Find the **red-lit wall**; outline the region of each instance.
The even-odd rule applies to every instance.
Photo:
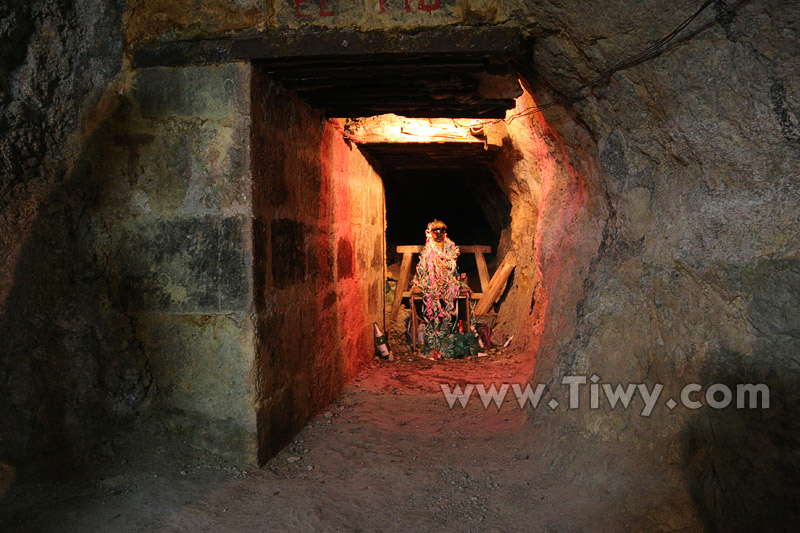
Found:
[[[256,402],[259,442],[259,461],[263,463],[289,441],[315,413],[322,409],[373,355],[372,322],[382,323],[384,292],[384,197],[382,181],[356,147],[346,144],[331,122],[269,81],[265,74],[254,68],[252,92],[252,153],[254,220],[254,282],[257,355],[255,368]]]

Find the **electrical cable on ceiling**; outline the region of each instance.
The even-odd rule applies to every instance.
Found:
[[[658,56],[664,51],[666,45],[671,41],[696,18],[716,0],[707,0],[697,11],[678,26],[670,33],[657,41],[647,48],[625,60],[616,64],[604,71],[598,76],[589,82],[581,86],[569,95],[570,98],[574,98],[576,94],[587,88],[594,87],[602,83],[615,73],[619,71],[636,65],[640,63]]]
[[[706,0],[696,12],[686,19],[671,32],[640,52],[600,72],[598,76],[569,93],[566,98],[572,101],[586,98],[579,94],[586,89],[596,87],[606,82],[614,73],[631,67],[658,56],[666,50],[668,44],[676,37],[693,21],[716,0]],[[487,125],[491,125],[502,122],[509,124],[515,119],[530,115],[560,103],[554,100],[543,104],[529,107],[504,119],[483,121],[466,126],[458,124],[453,120],[454,124],[458,127],[472,129],[480,126],[480,130]]]

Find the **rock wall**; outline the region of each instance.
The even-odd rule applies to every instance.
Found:
[[[252,143],[254,198],[255,303],[257,331],[257,403],[260,461],[263,462],[285,445],[310,417],[324,407],[374,354],[372,322],[383,323],[385,264],[385,207],[382,181],[357,148],[344,142],[335,122],[327,121],[297,98],[283,91],[256,68],[253,83]]]
[[[90,178],[82,151],[113,106],[108,101],[122,64],[121,2],[11,2],[0,7],[0,223],[0,372],[0,456],[14,463],[51,456],[84,457],[94,448],[110,441],[109,425],[130,422],[150,402],[152,383],[141,348],[133,340],[133,322],[113,305],[105,259],[91,245],[95,229],[87,215],[99,197],[96,180]]]
[[[412,31],[420,28],[456,24],[473,25],[513,23],[522,19],[522,6],[509,3],[484,0],[459,1],[455,0],[295,0],[289,1],[267,0],[240,0],[236,2],[221,2],[217,0],[200,0],[193,3],[193,9],[186,9],[184,4],[167,0],[137,0],[128,2],[125,30],[127,41],[131,43],[190,39],[200,37],[214,37],[238,31],[271,28],[305,29],[342,28],[369,30]]]
[[[370,323],[381,316],[383,292],[383,194],[381,182],[357,150],[351,150],[308,109],[286,149],[305,150],[302,160],[312,172],[299,183],[287,166],[276,183],[291,188],[323,183],[327,190],[312,190],[318,201],[310,203],[292,193],[293,208],[274,214],[268,248],[255,249],[252,222],[250,163],[250,67],[238,64],[130,71],[123,68],[121,5],[12,3],[2,8],[5,32],[0,55],[3,71],[2,212],[4,259],[0,269],[2,352],[0,356],[0,454],[15,464],[86,457],[97,448],[112,453],[116,430],[144,420],[215,452],[256,461],[256,407],[260,406],[262,453],[267,455],[329,400],[372,354]],[[276,317],[261,312],[261,354],[272,354],[267,366],[256,367],[253,261],[267,269],[259,295],[275,294],[272,274],[281,286],[298,281],[290,263],[297,231],[307,236],[309,268],[300,300],[296,291],[282,292],[275,303],[297,311],[282,327],[265,322]],[[289,381],[271,367],[277,354],[298,373]],[[308,323],[313,334],[278,346],[274,340],[287,339]],[[316,316],[293,304],[302,301],[314,308],[320,293],[325,299]],[[273,125],[267,144],[283,137],[285,124]],[[258,191],[265,191],[276,177],[262,172]],[[282,167],[286,155],[282,152],[263,165]],[[265,103],[271,114],[287,102]],[[301,133],[314,141],[304,149]]]
[[[441,25],[501,24],[520,28],[531,40],[531,55],[523,64],[530,91],[519,104],[558,102],[512,126],[512,142],[522,162],[501,162],[516,218],[505,241],[524,259],[509,302],[529,356],[536,358],[534,381],[548,382],[550,395],[565,395],[560,378],[569,373],[595,373],[605,382],[662,382],[665,397],[676,395],[684,383],[768,382],[773,406],[768,410],[669,409],[660,404],[650,417],[640,416],[641,404],[625,410],[536,411],[533,416],[605,440],[618,440],[655,453],[666,466],[680,468],[701,516],[720,527],[776,524],[796,500],[797,399],[798,301],[799,110],[800,21],[793,4],[777,1],[712,4],[668,49],[602,79],[592,90],[581,86],[664,35],[697,9],[696,2],[541,1],[511,5],[486,2],[267,3],[199,1],[192,10],[179,3],[144,0],[127,5],[125,30],[128,43],[224,35],[233,30],[306,26],[398,31]],[[97,117],[80,129],[87,108],[106,116],[129,112],[111,103],[95,107],[100,94],[120,67],[118,18],[120,6],[85,1],[74,4],[10,2],[2,8],[7,30],[0,53],[3,75],[3,214],[2,318],[4,347],[0,369],[2,413],[13,424],[2,438],[6,453],[18,453],[32,443],[52,443],[87,431],[88,421],[133,416],[155,389],[144,353],[158,344],[160,323],[138,331],[123,306],[157,302],[203,301],[200,295],[142,278],[140,297],[120,303],[106,273],[107,258],[93,254],[104,234],[89,222],[102,185],[91,165],[100,155],[81,160],[75,131],[83,131],[87,147],[103,145],[90,133],[106,121]],[[270,333],[284,330],[275,307],[316,292],[324,296],[313,322],[345,328],[352,348],[369,347],[357,326],[370,319],[324,308],[364,297],[366,284],[357,284],[359,270],[378,255],[356,242],[364,226],[339,227],[335,206],[351,205],[336,176],[345,162],[370,174],[319,118],[294,101],[291,111],[259,104],[261,120],[253,142],[263,154],[279,148],[265,140],[281,128],[298,128],[282,149],[304,154],[287,160],[308,165],[310,180],[319,177],[322,212],[315,219],[299,199],[298,185],[255,182],[253,241],[258,367],[269,379],[256,383],[261,432],[285,434],[335,389],[312,395],[313,375],[331,374],[334,384],[352,374],[358,361],[337,368],[327,357],[315,358],[323,330],[292,314],[310,338]],[[246,235],[236,216],[214,215],[217,236]],[[296,339],[297,361],[270,355],[270,345]],[[286,403],[310,406],[301,416],[282,419],[274,414]],[[297,371],[300,400],[289,399],[288,371]],[[331,155],[332,167],[310,165],[311,152]],[[303,253],[282,244],[285,234],[306,244]],[[166,380],[179,404],[180,378]],[[136,237],[165,235],[150,225]],[[536,154],[547,154],[548,165],[530,164]],[[233,319],[218,315],[210,331]],[[335,291],[327,280],[345,274]],[[264,165],[286,158],[273,153]],[[185,231],[200,238],[199,225]],[[191,256],[189,246],[171,248]],[[278,118],[296,112],[295,122]],[[28,49],[6,43],[28,42]],[[329,241],[333,231],[344,241]]]
[[[87,127],[64,177],[55,176],[46,198],[30,198],[30,207],[38,209],[35,222],[25,237],[4,307],[8,397],[7,453],[17,462],[42,454],[81,456],[99,440],[108,442],[114,429],[144,413],[157,413],[158,425],[165,425],[207,448],[241,458],[255,458],[255,422],[252,400],[253,335],[248,313],[252,306],[249,153],[249,70],[241,65],[218,67],[144,70],[130,75],[120,74],[91,114],[91,128]]]
[[[719,2],[702,14],[679,44],[652,59],[617,73],[594,91],[585,90],[567,107],[548,107],[535,122],[556,132],[571,167],[579,169],[579,161],[597,162],[601,168],[581,170],[590,199],[594,189],[606,196],[597,213],[567,233],[561,241],[548,242],[549,212],[569,222],[568,200],[579,198],[564,179],[549,188],[544,185],[536,252],[542,277],[530,326],[541,328],[534,381],[550,382],[552,394],[566,402],[563,374],[598,375],[602,382],[664,384],[661,400],[649,418],[641,415],[643,404],[637,399],[629,409],[588,409],[588,387],[584,387],[583,409],[535,412],[537,418],[547,415],[600,439],[632,443],[641,450],[654,450],[660,468],[679,468],[700,515],[711,529],[782,528],[795,519],[798,419],[792,412],[798,404],[796,358],[800,348],[797,323],[800,314],[798,254],[800,182],[797,119],[800,91],[796,72],[799,46],[797,11],[784,2],[744,3],[732,6]],[[551,89],[570,95],[582,83],[683,20],[675,12],[691,13],[697,6],[677,6],[661,11],[653,1],[635,8],[607,2],[607,10],[570,3],[530,5],[532,19],[547,27],[533,48],[539,80],[535,101],[546,104]],[[739,383],[764,383],[770,386],[770,409],[735,409],[713,409],[705,398],[701,409],[665,406],[668,397],[679,401],[681,387],[694,382],[706,387],[719,382],[735,390]],[[575,248],[603,222],[599,246]],[[573,133],[576,122],[590,142]]]
[[[522,117],[537,106],[530,83],[524,82],[524,94],[517,99],[516,107],[507,113],[507,136],[494,168],[495,175],[511,201],[511,222],[503,233],[498,256],[502,257],[507,251],[514,251],[517,264],[505,295],[498,308],[498,329],[514,334],[516,348],[534,361],[540,372],[558,359],[539,357],[542,342],[547,343],[551,335],[557,342],[572,335],[573,315],[582,293],[582,284],[600,241],[602,228],[608,215],[603,197],[602,176],[593,156],[593,142],[582,127],[561,110],[561,121],[551,125],[540,112]],[[552,94],[542,90],[541,97],[552,101]],[[568,142],[574,154],[567,151]]]

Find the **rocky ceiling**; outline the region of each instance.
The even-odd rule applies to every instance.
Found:
[[[330,117],[361,117],[389,113],[411,117],[503,118],[521,92],[513,61],[522,54],[521,38],[517,32],[498,28],[470,29],[449,27],[413,33],[361,32],[333,30],[297,32],[276,32],[233,36],[229,38],[178,43],[152,43],[137,46],[133,53],[133,64],[138,67],[178,65],[248,59],[267,71],[269,76]]]

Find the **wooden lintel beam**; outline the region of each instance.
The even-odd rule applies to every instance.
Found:
[[[486,66],[481,62],[449,63],[443,64],[418,62],[411,64],[377,64],[367,65],[339,64],[319,66],[295,66],[291,65],[272,67],[268,65],[264,67],[268,75],[274,79],[285,81],[299,81],[313,79],[346,79],[350,81],[361,78],[371,79],[383,76],[412,76],[417,77],[421,76],[471,73],[475,74],[486,71]]]
[[[234,43],[233,52],[235,56],[244,59],[258,59],[300,57],[348,57],[384,55],[393,56],[412,56],[421,55],[431,57],[454,54],[460,54],[514,57],[522,52],[521,38],[518,30],[494,27],[474,28],[448,26],[421,31],[416,33],[384,31],[360,31],[337,29],[278,30],[266,31],[250,36],[237,39]]]
[[[178,66],[264,59],[294,63],[304,59],[315,65],[327,61],[385,56],[386,61],[407,58],[415,60],[421,57],[434,58],[457,57],[464,60],[490,58],[495,62],[509,61],[523,53],[521,33],[516,29],[493,27],[464,27],[446,26],[413,33],[390,31],[361,31],[337,29],[305,28],[300,30],[292,29],[243,30],[224,37],[178,41],[131,43],[132,64],[135,69],[162,66]]]
[[[330,91],[348,92],[352,95],[364,91],[384,91],[391,90],[398,91],[406,88],[406,94],[411,91],[417,91],[460,90],[462,94],[475,94],[479,85],[471,80],[454,78],[450,79],[420,78],[411,75],[405,76],[399,74],[385,79],[364,76],[346,80],[334,78],[294,80],[277,80],[284,88],[300,92],[319,92],[323,98],[324,93]]]
[[[332,87],[325,89],[306,90],[302,88],[295,89],[296,94],[311,105],[330,106],[355,102],[366,105],[387,105],[386,98],[391,98],[391,105],[417,105],[421,104],[460,105],[498,105],[498,101],[482,99],[471,87],[450,87],[437,90],[427,90],[423,88],[397,84],[392,87]]]
[[[443,117],[463,119],[477,118],[494,119],[503,119],[508,108],[482,108],[478,106],[448,107],[428,107],[424,106],[408,107],[394,107],[390,106],[374,107],[366,107],[343,106],[339,107],[320,105],[316,107],[325,108],[327,117],[345,117],[349,118],[366,117],[390,113],[411,118],[439,118]]]

